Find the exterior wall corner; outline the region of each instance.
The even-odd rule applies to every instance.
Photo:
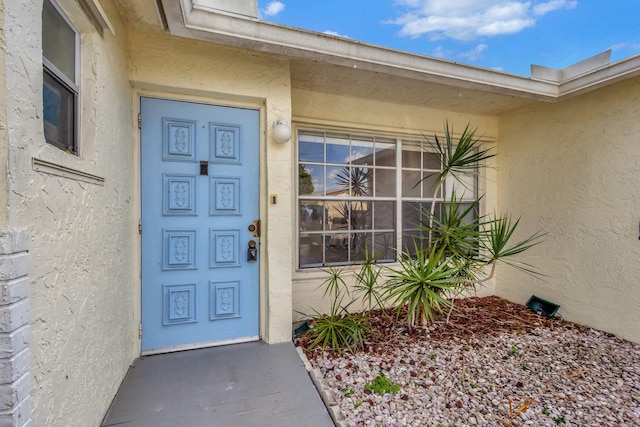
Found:
[[[30,351],[29,346],[31,339],[30,310],[28,293],[29,287],[30,260],[27,229],[0,231],[0,426],[23,427],[31,424],[30,373]]]

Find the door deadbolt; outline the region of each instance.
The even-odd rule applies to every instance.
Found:
[[[254,220],[248,227],[248,229],[252,234],[253,237],[260,237],[260,220],[258,219],[259,220]]]

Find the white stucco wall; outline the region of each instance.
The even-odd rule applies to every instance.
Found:
[[[492,141],[496,139],[498,119],[493,117],[464,114],[408,105],[403,105],[307,91],[296,88],[292,94],[293,117],[300,127],[310,124],[328,129],[334,128],[358,131],[375,135],[379,132],[400,137],[422,138],[421,134],[431,137],[436,133],[441,134],[446,120],[455,132],[462,132],[467,124],[477,129],[476,136]],[[297,246],[292,255],[293,271],[293,301],[294,319],[300,319],[305,314],[313,314],[314,310],[328,313],[330,305],[329,297],[323,298],[324,289],[318,288],[328,276],[319,269],[297,269]],[[481,209],[485,212],[494,212],[497,206],[496,179],[496,169],[489,168],[481,170],[480,185],[480,194],[486,194]],[[494,282],[490,281],[477,289],[477,296],[494,295]],[[359,271],[359,267],[347,267],[343,279],[351,284],[353,271]],[[297,239],[297,228],[296,221],[292,221],[294,238]],[[292,209],[297,213],[295,194]],[[489,165],[495,165],[492,158]],[[487,146],[496,146],[489,142]],[[297,162],[294,156],[292,163]]]
[[[561,305],[560,314],[566,319],[613,333],[623,338],[640,342],[640,246],[639,233],[640,211],[640,120],[640,78],[631,80],[556,104],[526,109],[500,118],[499,137],[499,198],[501,208],[523,217],[520,238],[541,228],[548,233],[545,242],[526,254],[526,259],[540,268],[548,277],[544,281],[508,269],[499,270],[496,291],[498,295],[523,304],[533,294]]]
[[[5,229],[8,224],[8,206],[7,202],[8,196],[7,174],[8,152],[7,123],[7,116],[6,103],[0,109],[0,229]],[[4,0],[0,0],[0,99],[3,100],[6,98],[6,49],[5,25]]]
[[[129,36],[131,65],[130,76],[136,91],[136,97],[142,94],[172,99],[189,100],[220,105],[242,106],[261,110],[262,137],[260,154],[261,162],[261,215],[262,223],[261,252],[261,337],[270,344],[290,340],[291,322],[291,262],[293,237],[291,228],[292,212],[292,192],[293,168],[291,164],[293,143],[278,144],[270,138],[272,123],[277,119],[291,120],[289,63],[272,56],[226,48],[211,44],[174,37],[159,33],[143,33],[131,32]],[[269,204],[269,195],[277,195],[278,204]]]
[[[68,154],[46,143],[43,135],[41,19],[42,0],[24,0],[5,2],[6,72],[6,114],[9,167],[9,228],[27,228],[30,242],[31,267],[29,296],[31,308],[31,376],[32,420],[34,426],[82,427],[99,425],[135,353],[136,325],[133,318],[134,268],[133,248],[138,234],[133,220],[131,184],[133,180],[133,166],[131,92],[127,77],[126,34],[110,1],[102,0],[102,5],[115,27],[117,39],[108,31],[98,34],[75,0],[58,1],[82,33],[81,119],[78,157]],[[36,171],[31,163],[35,158],[104,178],[104,186]]]

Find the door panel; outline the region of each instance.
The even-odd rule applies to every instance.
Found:
[[[259,334],[259,258],[248,261],[248,251],[251,240],[259,247],[258,239],[248,230],[248,226],[259,217],[259,112],[254,110],[148,98],[141,98],[141,104],[142,256],[142,350],[146,352],[212,344],[233,340],[257,339]]]

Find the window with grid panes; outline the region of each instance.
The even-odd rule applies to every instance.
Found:
[[[476,180],[472,174],[458,182],[449,179],[442,188],[435,187],[437,173],[442,169],[439,155],[430,151],[427,143],[382,137],[319,131],[298,131],[298,242],[299,268],[307,268],[358,263],[364,260],[366,251],[375,254],[377,262],[395,262],[398,246],[411,249],[414,238],[422,238],[425,234],[419,227],[420,222],[429,220],[422,209],[430,209],[433,202],[437,212],[445,199],[454,190],[458,198],[462,196],[472,202],[476,193]]]

